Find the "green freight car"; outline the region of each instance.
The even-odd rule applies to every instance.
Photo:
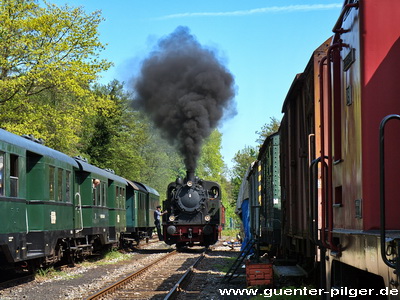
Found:
[[[260,217],[261,235],[261,242],[275,248],[280,245],[281,239],[281,195],[280,172],[280,138],[279,133],[275,133],[267,137],[259,152],[258,159],[260,167],[261,193],[260,197],[261,203]]]

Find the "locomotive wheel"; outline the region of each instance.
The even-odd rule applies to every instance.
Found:
[[[181,243],[177,243],[176,246],[177,251],[179,252],[183,250],[185,246],[185,244]]]

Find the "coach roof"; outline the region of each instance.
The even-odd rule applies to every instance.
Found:
[[[25,149],[25,150],[45,157],[50,157],[57,160],[62,161],[71,165],[77,169],[78,165],[75,160],[71,157],[63,153],[43,145],[38,142],[32,138],[25,138],[9,132],[0,128],[0,142],[7,144],[13,145],[20,148]],[[2,149],[1,145],[0,149]]]

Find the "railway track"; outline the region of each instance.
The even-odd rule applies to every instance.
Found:
[[[173,251],[138,271],[129,275],[123,279],[86,298],[87,300],[98,299],[174,299],[190,280],[193,270],[196,266],[204,257],[204,252],[195,251],[188,253],[181,253]]]

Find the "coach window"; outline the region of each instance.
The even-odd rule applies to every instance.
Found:
[[[18,173],[18,156],[14,155],[10,155],[10,197],[17,197],[18,195],[18,182],[19,178]]]
[[[121,195],[120,204],[120,208],[124,208],[125,198],[125,188],[121,188]]]
[[[4,153],[0,152],[0,196],[4,195],[4,188],[3,190],[4,184]]]
[[[95,179],[93,179],[92,191],[93,197],[93,205],[96,205],[96,198],[97,190],[97,186],[95,182]]]
[[[117,209],[119,207],[120,199],[120,187],[117,186],[116,189],[116,195],[115,200]]]
[[[100,179],[92,179],[92,183],[93,201],[93,205],[97,206],[100,205],[100,197],[101,191],[100,189],[101,183]]]
[[[102,182],[101,187],[102,185],[102,205],[103,207],[107,206],[107,188],[106,183]]]
[[[65,190],[66,201],[67,203],[71,203],[71,199],[70,195],[71,191],[70,188],[71,184],[70,179],[71,181],[71,173],[70,171],[66,171],[66,192]]]
[[[59,168],[57,174],[58,172],[57,181],[57,190],[58,196],[57,198],[59,202],[62,202],[63,200],[63,193],[62,191],[63,187],[62,183],[63,179],[63,170]]]
[[[101,204],[101,182],[100,184],[96,186],[96,195],[95,204],[96,206],[100,206]]]
[[[55,190],[54,192],[55,186],[55,168],[53,166],[49,166],[49,200],[55,200]]]

